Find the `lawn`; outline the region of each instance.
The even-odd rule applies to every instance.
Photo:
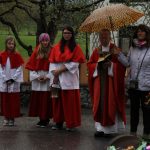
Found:
[[[33,36],[29,36],[24,34],[20,34],[20,37],[22,40],[24,42],[28,45],[32,45],[32,47],[35,47],[35,38],[37,37]],[[83,32],[82,34],[78,34],[78,36],[76,38],[77,43],[79,43],[84,53],[85,53],[86,46],[85,45],[86,41],[85,39],[85,35]],[[0,51],[4,50],[5,48],[5,39],[8,35],[8,33],[3,31],[2,31],[0,35]],[[27,54],[26,50],[24,50],[18,43],[17,45],[17,51],[19,51],[24,58],[28,58],[28,54]],[[55,43],[57,43],[61,38],[61,32],[58,32],[57,37],[56,35]]]

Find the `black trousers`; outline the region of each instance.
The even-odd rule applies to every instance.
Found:
[[[139,113],[140,107],[142,108],[143,116],[143,123],[144,127],[143,132],[145,134],[150,134],[150,107],[148,107],[144,104],[145,98],[145,96],[150,92],[146,91],[132,90],[129,90],[129,95],[131,107],[130,105],[130,127],[131,125],[130,131],[132,132],[136,132],[137,130],[138,125],[139,121]]]

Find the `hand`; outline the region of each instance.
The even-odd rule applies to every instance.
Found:
[[[53,70],[52,72],[55,77],[58,77],[60,74],[61,73],[59,69],[57,70]]]
[[[121,49],[119,47],[115,46],[114,45],[112,52],[113,54],[118,55],[120,53]]]
[[[49,79],[48,77],[44,76],[43,80],[44,78],[44,82],[45,81]]]
[[[49,79],[49,78],[45,76],[42,76],[37,79],[41,82],[43,82]]]
[[[66,65],[62,65],[59,69],[55,70],[52,71],[53,75],[56,77],[57,77],[62,73],[68,70],[67,69],[65,66]]]
[[[10,79],[5,82],[9,85],[15,82],[13,79]]]
[[[39,82],[40,80],[40,82],[44,81],[44,76],[41,76],[37,78]]]

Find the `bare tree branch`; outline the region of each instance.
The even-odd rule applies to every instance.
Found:
[[[93,2],[90,4],[79,7],[65,8],[65,10],[63,11],[69,12],[73,12],[80,11],[84,9],[88,8],[101,2],[105,0],[98,0],[94,2]]]
[[[36,22],[39,20],[31,15],[33,14],[29,12],[27,8],[19,5],[16,5],[16,7],[22,10],[32,19]]]
[[[16,6],[15,4],[13,7],[12,7],[8,10],[0,14],[0,16],[3,16],[9,13],[12,13]]]
[[[33,0],[29,0],[31,3],[36,4],[40,4],[41,1]]]
[[[23,3],[17,0],[15,0],[16,2],[16,4],[20,5],[18,4],[25,6],[29,8],[31,8],[31,6],[25,3]]]
[[[0,17],[0,19],[1,23],[2,23],[10,27],[15,37],[18,42],[24,49],[28,50],[29,46],[28,46],[22,42],[22,41],[19,36],[15,27],[11,22],[7,21],[2,17]]]
[[[15,1],[9,0],[0,0],[0,3],[11,3]]]

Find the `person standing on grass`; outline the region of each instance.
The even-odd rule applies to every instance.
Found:
[[[76,127],[80,126],[81,122],[81,107],[80,102],[79,81],[79,64],[85,62],[85,58],[80,47],[75,41],[74,33],[73,28],[69,26],[65,26],[62,31],[62,38],[60,42],[53,47],[51,54],[49,58],[50,63],[50,67],[49,71],[53,74],[54,78],[51,84],[55,83],[59,84],[60,87],[59,96],[58,98],[53,98],[53,118],[55,123],[57,123],[51,128],[54,129],[62,129],[64,121],[65,123],[66,121],[66,126],[68,131],[71,131]]]
[[[23,71],[22,66],[24,62],[20,54],[15,50],[16,48],[16,43],[14,38],[10,36],[9,35],[6,39],[5,44],[5,51],[1,52],[0,57],[0,62],[1,66],[0,71],[0,89],[1,95],[0,93],[1,101],[1,112],[4,117],[3,125],[6,126],[14,126],[15,119],[16,117],[20,117],[20,94],[19,96],[20,88],[20,82],[23,82]]]
[[[46,33],[42,33],[39,37],[39,44],[34,50],[26,65],[26,69],[30,70],[30,79],[32,86],[32,91],[30,99],[29,116],[34,117],[38,116],[39,118],[39,122],[35,125],[41,127],[46,127],[49,123],[49,119],[52,118],[52,106],[50,96],[49,84],[50,80],[49,69],[49,62],[48,60],[51,50],[50,38],[48,34]]]
[[[113,50],[115,49],[119,49],[111,42],[111,34],[109,30],[107,29],[102,29],[99,35],[100,42],[100,46],[94,50],[87,65],[88,65],[89,75],[89,88],[92,100],[93,106],[93,116],[94,118],[96,131],[94,135],[96,137],[101,137],[110,135],[124,131],[126,122],[125,107],[125,101],[124,96],[125,92],[124,81],[125,71],[125,67],[118,61],[117,57],[113,54]],[[98,59],[109,55],[108,59],[103,60],[105,61],[98,62]]]

